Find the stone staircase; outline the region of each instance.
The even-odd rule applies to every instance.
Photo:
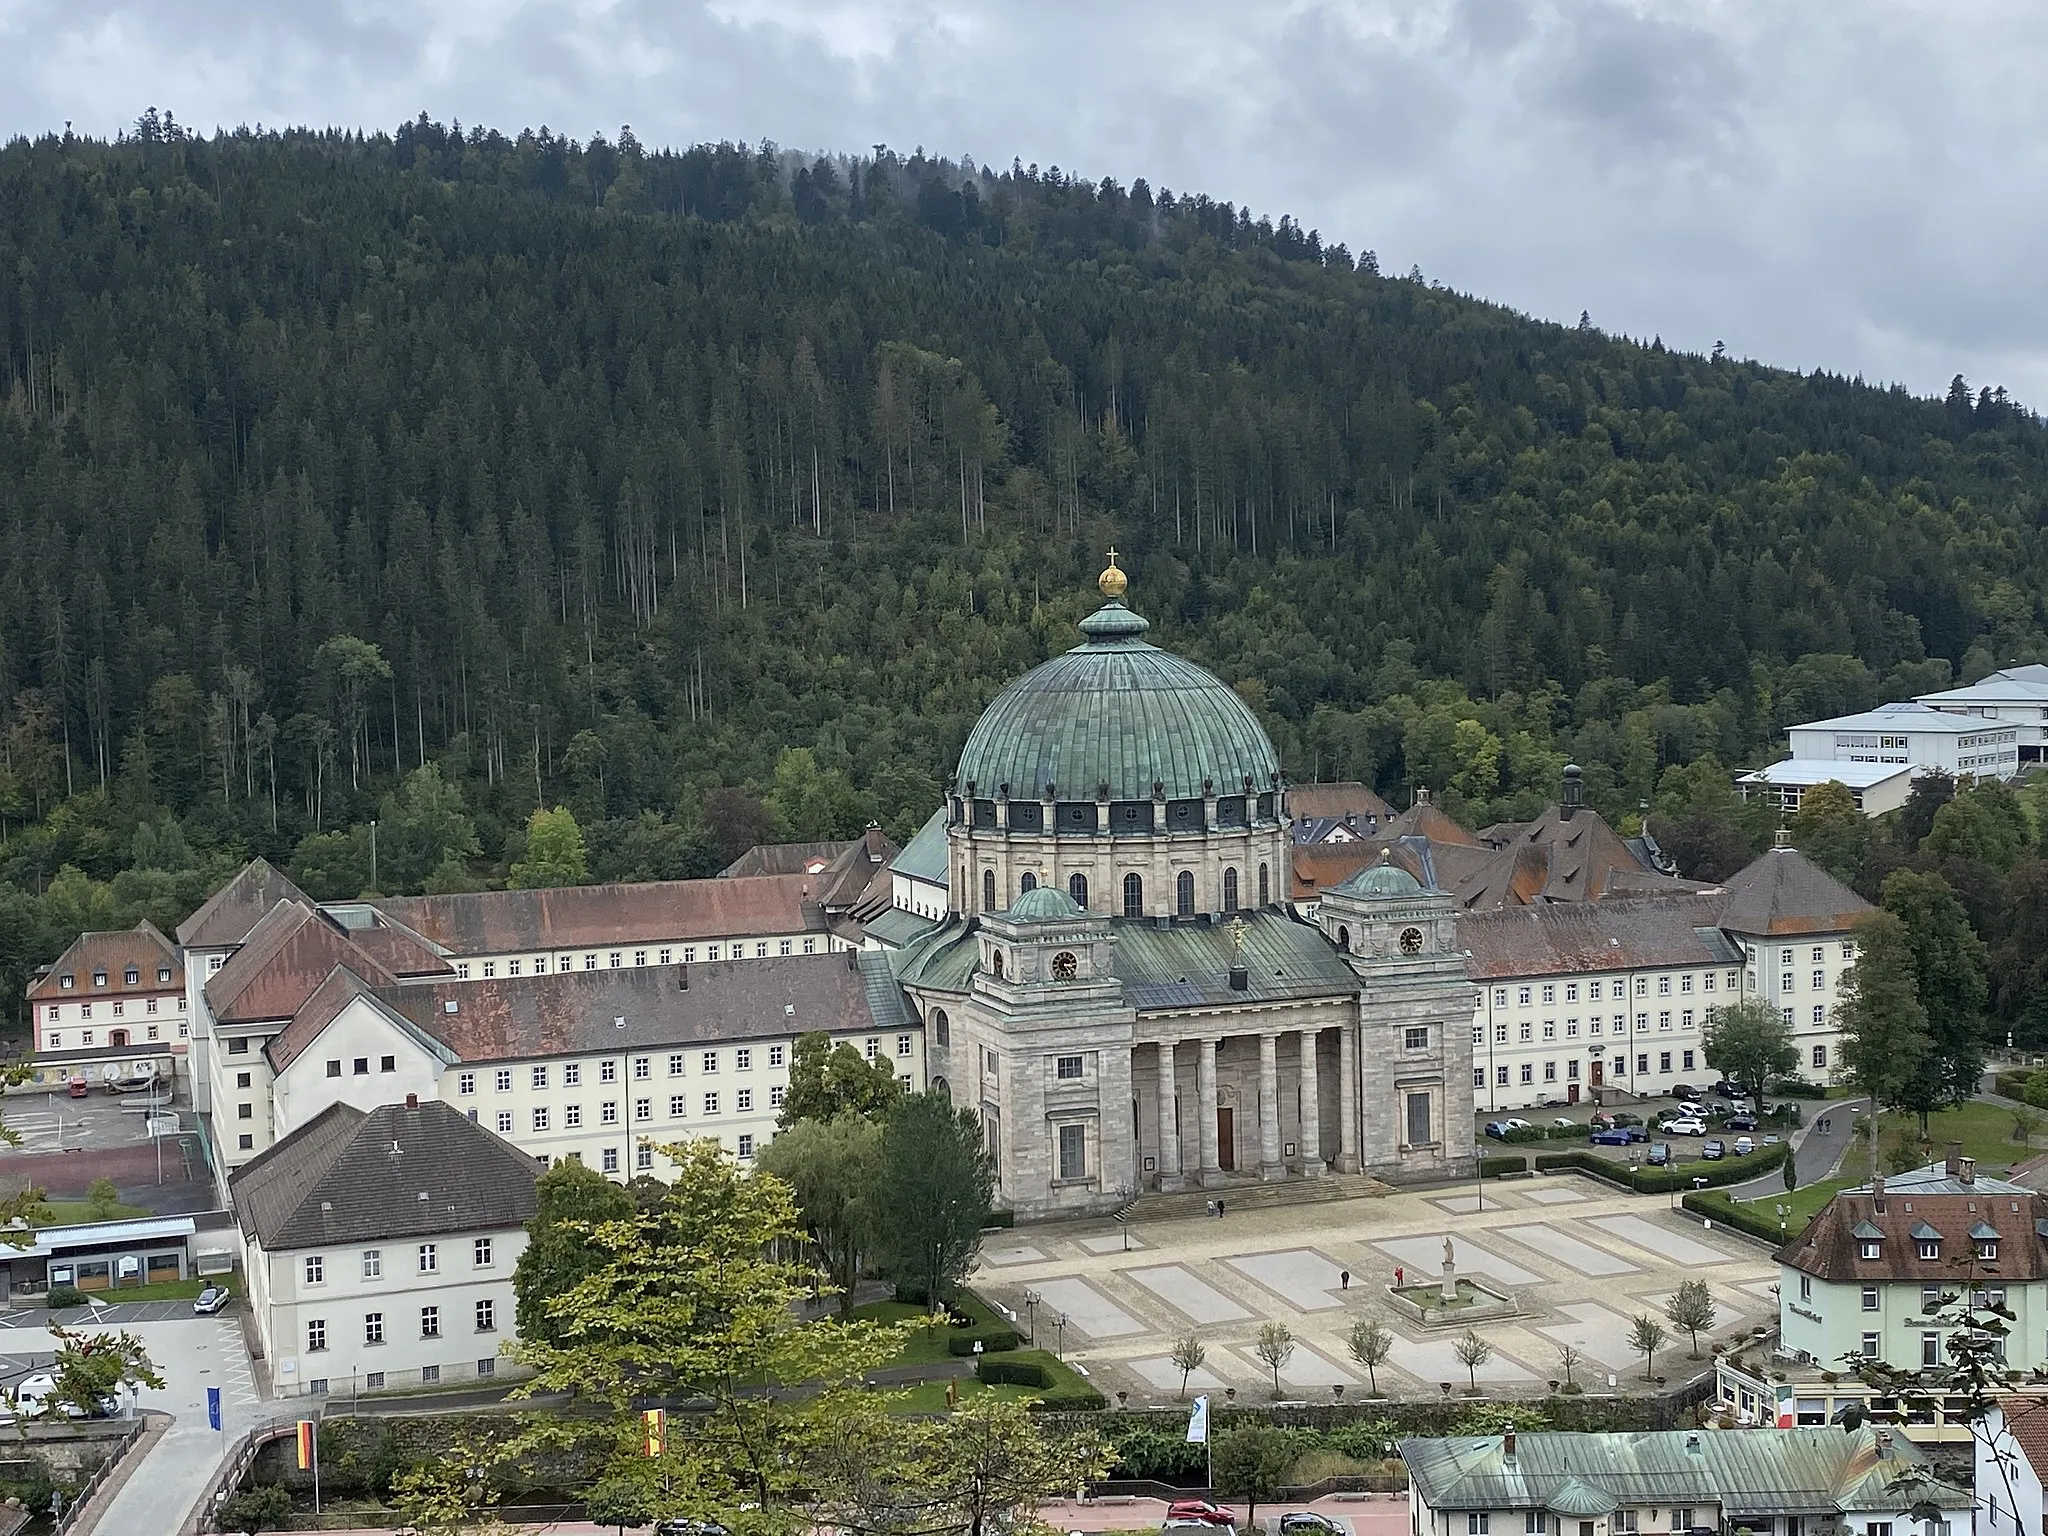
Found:
[[[1269,1183],[1252,1178],[1235,1181],[1221,1188],[1169,1194],[1141,1194],[1128,1209],[1129,1221],[1171,1220],[1207,1216],[1209,1204],[1220,1198],[1226,1205],[1225,1219],[1247,1211],[1392,1194],[1392,1187],[1370,1176],[1329,1173],[1314,1179],[1293,1178]]]

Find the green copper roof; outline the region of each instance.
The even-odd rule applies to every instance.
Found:
[[[1248,777],[1255,793],[1269,791],[1280,766],[1276,753],[1249,706],[1229,687],[1205,669],[1141,640],[1146,621],[1114,600],[1082,622],[1085,643],[1032,669],[999,694],[980,717],[963,748],[956,776],[961,793],[970,780],[979,798],[994,798],[1005,783],[1012,798],[1038,798],[1053,783],[1057,800],[1093,800],[1104,783],[1112,800],[1150,800],[1159,781],[1167,798],[1197,798],[1206,779],[1220,795],[1241,793]]]
[[[929,818],[891,863],[892,871],[944,886],[949,883],[949,863],[946,842],[945,809],[942,805]]]
[[[1064,891],[1053,885],[1039,885],[1019,896],[1003,916],[1015,922],[1056,921],[1084,915],[1084,910]]]
[[[1383,863],[1363,870],[1341,883],[1335,890],[1345,894],[1365,897],[1382,896],[1406,896],[1420,894],[1423,888],[1420,882],[1404,869],[1389,863]]]

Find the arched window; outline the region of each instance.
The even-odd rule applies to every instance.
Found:
[[[948,1015],[943,1008],[933,1010],[932,1020],[935,1042],[941,1046],[948,1046],[950,1042],[950,1028]]]
[[[1191,871],[1183,870],[1176,876],[1176,908],[1179,916],[1190,917],[1195,914],[1195,881]]]
[[[1054,956],[1052,964],[1052,974],[1055,981],[1074,980],[1077,975],[1077,959],[1074,953],[1062,950]]]
[[[1223,877],[1223,908],[1226,913],[1236,913],[1239,907],[1239,882],[1238,871],[1233,867],[1225,869]]]
[[[994,976],[998,979],[1003,979],[1006,974],[1005,957],[1003,952],[998,948],[991,951],[991,966]]]
[[[984,870],[983,875],[982,907],[984,911],[996,911],[996,893],[995,874],[993,870]]]
[[[1338,949],[1343,952],[1349,952],[1349,936],[1348,927],[1340,926],[1337,937]]]
[[[1071,875],[1069,881],[1069,893],[1075,904],[1085,910],[1088,905],[1088,884],[1086,875],[1078,872]]]
[[[1132,873],[1125,876],[1122,884],[1123,900],[1123,914],[1126,918],[1135,919],[1143,916],[1143,898],[1142,879],[1138,874]]]
[[[950,1102],[950,1089],[946,1079],[942,1075],[931,1079],[931,1089]]]
[[[1258,904],[1261,909],[1266,908],[1270,903],[1269,879],[1268,866],[1264,863],[1260,863],[1258,870]]]
[[[1034,873],[1026,872],[1020,877],[1020,893],[1028,893],[1036,889],[1037,883]]]

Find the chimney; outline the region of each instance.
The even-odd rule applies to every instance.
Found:
[[[1505,1428],[1502,1439],[1502,1449],[1504,1458],[1509,1462],[1514,1462],[1517,1451],[1517,1436],[1513,1425],[1509,1424]]]
[[[1878,1460],[1889,1460],[1892,1449],[1892,1436],[1890,1430],[1881,1427],[1874,1430],[1874,1449]]]
[[[1228,983],[1230,990],[1238,992],[1248,991],[1248,969],[1241,963],[1231,965],[1228,975]]]
[[[1882,1173],[1874,1173],[1872,1180],[1872,1202],[1874,1212],[1882,1215],[1885,1211],[1885,1190],[1883,1177]]]
[[[1695,1456],[1703,1456],[1703,1450],[1701,1434],[1698,1430],[1692,1430],[1687,1432],[1685,1447],[1688,1454]]]
[[[1966,1186],[1973,1186],[1975,1159],[1968,1157],[1959,1158],[1958,1178],[1960,1182]]]
[[[1780,827],[1776,832],[1774,838],[1774,848],[1778,850],[1786,850],[1792,847],[1791,836],[1789,828]]]
[[[1951,1141],[1947,1144],[1945,1162],[1945,1172],[1951,1177],[1960,1179],[1963,1175],[1964,1160],[1961,1141]]]
[[[1568,763],[1563,770],[1562,796],[1560,810],[1560,819],[1568,821],[1574,818],[1583,805],[1582,771],[1578,765]]]
[[[407,1108],[416,1110],[419,1106],[418,1097],[416,1093],[407,1093],[405,1104]]]

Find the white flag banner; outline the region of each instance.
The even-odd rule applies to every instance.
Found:
[[[1185,1438],[1187,1443],[1207,1443],[1209,1436],[1209,1397],[1205,1394],[1195,1397]]]

